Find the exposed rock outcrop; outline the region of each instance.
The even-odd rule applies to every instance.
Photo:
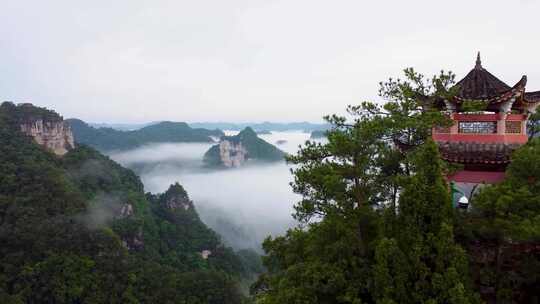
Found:
[[[59,156],[63,155],[75,147],[74,141],[74,137],[69,124],[64,121],[63,118],[54,112],[42,108],[36,107],[28,103],[17,105],[20,110],[21,116],[17,118],[21,131],[25,134],[32,137],[38,144],[50,150]]]
[[[139,228],[136,233],[135,233],[131,235],[122,237],[122,245],[127,249],[131,251],[135,250],[139,250],[143,248],[144,246],[143,232],[142,227],[139,227]]]
[[[228,168],[239,167],[248,160],[248,154],[247,149],[243,146],[241,142],[234,142],[226,139],[219,142],[219,152],[221,161],[224,166]]]
[[[204,155],[204,161],[207,166],[212,167],[218,167],[231,168],[240,167],[250,159],[262,161],[278,161],[284,159],[285,153],[257,136],[257,134],[252,129],[248,127],[235,136],[223,136],[219,144],[211,147]]]
[[[128,203],[124,203],[119,210],[117,218],[121,219],[129,217],[133,215],[134,213],[133,207],[132,204]]]
[[[33,137],[36,142],[41,145],[52,151],[57,155],[63,155],[73,148],[74,148],[74,137],[68,124],[62,121],[56,121],[58,122],[51,121],[37,120],[29,122],[20,125],[22,132]]]
[[[202,258],[206,260],[212,253],[212,251],[208,250],[202,250],[200,253]]]

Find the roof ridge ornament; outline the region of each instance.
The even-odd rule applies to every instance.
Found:
[[[476,65],[475,64],[475,69],[481,69],[483,68],[481,63],[480,50],[477,54]]]

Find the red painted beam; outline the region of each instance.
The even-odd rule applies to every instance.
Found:
[[[455,121],[465,121],[469,122],[482,121],[495,121],[502,120],[503,114],[498,113],[496,114],[464,114],[456,113],[458,114],[453,114],[452,119]],[[526,116],[523,114],[507,114],[504,120],[517,121],[522,121],[526,120]]]
[[[480,121],[494,121],[501,120],[499,114],[454,114],[452,119],[455,121],[475,121],[473,122]]]
[[[494,184],[502,182],[505,178],[505,172],[477,171],[470,171],[464,170],[456,173],[452,175],[447,177],[449,181],[459,182],[464,183],[474,183],[479,184],[481,183]]]
[[[527,135],[523,134],[507,134],[503,135],[497,134],[464,134],[434,133],[432,136],[435,141],[439,141],[443,142],[447,141],[452,142],[467,142],[490,143],[496,143],[519,144],[523,144],[527,143],[528,139]]]

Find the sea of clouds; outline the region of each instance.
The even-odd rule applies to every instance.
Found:
[[[163,143],[150,145],[124,152],[111,153],[110,157],[123,165],[134,169],[140,176],[147,191],[154,193],[163,192],[174,182],[182,184],[194,202],[202,220],[221,235],[227,244],[237,249],[248,248],[259,250],[262,242],[268,235],[280,235],[296,224],[292,217],[293,206],[300,198],[297,194],[293,193],[290,184],[293,178],[290,172],[291,167],[285,161],[272,163],[248,163],[244,167],[233,169],[209,169],[203,167],[202,160],[204,154],[212,144],[184,144]],[[299,145],[304,143],[309,137],[309,133],[297,132],[273,132],[260,137],[288,153],[296,153]],[[280,145],[276,145],[277,140],[286,140]],[[235,132],[226,132],[229,136]]]

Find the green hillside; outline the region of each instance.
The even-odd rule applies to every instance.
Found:
[[[0,240],[0,303],[244,303],[244,298],[237,287],[242,279],[251,276],[249,269],[254,269],[252,259],[246,264],[246,254],[238,255],[221,243],[219,236],[200,221],[194,205],[180,184],[173,185],[163,194],[145,194],[140,179],[131,171],[124,168],[92,148],[81,145],[60,158],[45,150],[19,131],[18,125],[22,109],[10,103],[0,105]]]

